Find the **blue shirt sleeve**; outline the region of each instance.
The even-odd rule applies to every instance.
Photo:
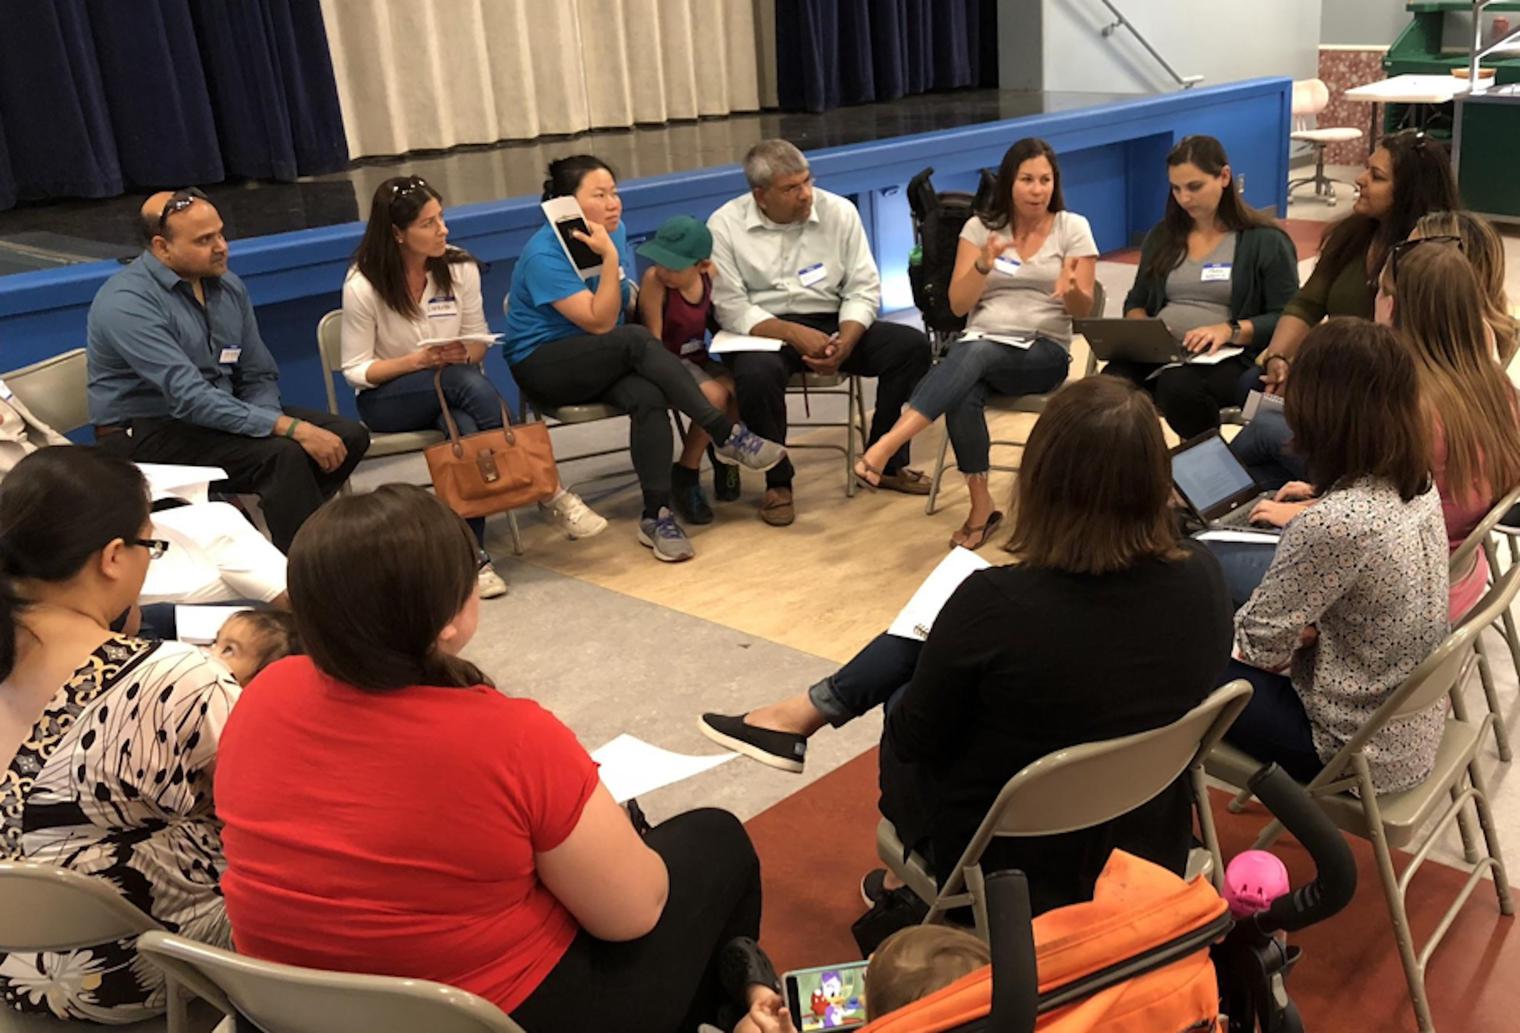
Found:
[[[524,277],[524,286],[531,303],[537,307],[547,306],[588,289],[587,283],[583,281],[556,243],[551,250],[547,248],[526,258],[519,263],[519,270]]]

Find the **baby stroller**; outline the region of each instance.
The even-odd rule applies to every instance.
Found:
[[[1273,934],[1295,931],[1334,915],[1349,902],[1357,884],[1354,860],[1342,836],[1295,782],[1273,764],[1254,775],[1249,787],[1308,851],[1316,867],[1316,879],[1246,919],[1232,920],[1225,902],[1204,878],[1188,882],[1151,863],[1116,850],[1100,878],[1093,900],[1031,918],[1027,884],[1021,871],[1000,872],[986,877],[992,964],[865,1027],[864,1033],[1178,1033],[1301,1033],[1304,1027],[1286,990],[1286,979],[1300,952]]]

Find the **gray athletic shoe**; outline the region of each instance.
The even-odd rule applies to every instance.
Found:
[[[714,445],[714,455],[719,461],[732,465],[739,465],[761,472],[770,470],[786,458],[787,452],[783,445],[760,437],[752,432],[742,423],[737,423],[724,445]]]
[[[656,559],[665,562],[679,562],[691,559],[695,555],[694,548],[683,530],[676,521],[670,509],[663,506],[658,512],[657,518],[641,518],[637,537],[640,544],[651,548]]]

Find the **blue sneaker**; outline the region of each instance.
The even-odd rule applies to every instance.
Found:
[[[678,478],[673,485],[672,496],[673,507],[681,520],[697,525],[705,525],[714,522],[714,513],[695,475],[691,474],[691,478],[685,485]],[[724,469],[735,470],[735,468],[725,466]]]
[[[656,518],[641,517],[637,539],[641,544],[651,548],[656,559],[665,562],[679,562],[691,559],[695,555],[694,548],[668,507],[661,507]]]
[[[719,461],[732,465],[740,465],[756,471],[769,471],[787,457],[785,446],[760,437],[752,432],[742,423],[737,423],[724,445],[714,445],[714,455]]]

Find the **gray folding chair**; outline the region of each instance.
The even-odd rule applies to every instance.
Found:
[[[87,401],[87,369],[86,352],[82,348],[68,351],[8,373],[0,374],[5,383],[37,418],[61,434],[67,434],[90,423]]]
[[[1520,501],[1520,487],[1516,487],[1499,499],[1485,516],[1473,529],[1450,558],[1450,577],[1453,582],[1472,573],[1480,549],[1488,562],[1492,577],[1498,577],[1498,558],[1492,544],[1491,535],[1510,510]],[[1500,761],[1509,762],[1512,756],[1507,727],[1491,670],[1491,664],[1480,633],[1473,639],[1473,655],[1489,710],[1493,717],[1493,729]],[[1510,607],[1505,605],[1495,626],[1512,645],[1515,640],[1515,627]],[[1516,653],[1512,650],[1512,660],[1516,660]]]
[[[1416,1016],[1422,1033],[1433,1033],[1434,1027],[1425,991],[1425,970],[1433,953],[1486,872],[1491,872],[1501,914],[1510,915],[1514,910],[1482,772],[1475,760],[1493,717],[1491,713],[1474,722],[1461,715],[1460,688],[1476,638],[1513,599],[1520,586],[1520,566],[1503,573],[1487,596],[1437,648],[1421,663],[1307,785],[1308,793],[1341,830],[1370,840]],[[1446,720],[1432,773],[1420,784],[1402,792],[1379,794],[1375,791],[1366,754],[1367,741],[1390,722],[1444,705],[1447,698],[1453,703],[1453,715]],[[1410,884],[1445,829],[1455,821],[1468,851],[1468,880],[1417,955],[1404,901]],[[1231,786],[1242,788],[1262,764],[1226,742],[1211,751],[1206,764],[1207,773]],[[1478,855],[1464,808],[1471,799],[1487,850]],[[1274,820],[1260,833],[1255,846],[1265,849],[1282,833],[1281,824]],[[1413,855],[1401,875],[1394,872],[1393,849],[1413,849]]]
[[[335,416],[340,415],[333,377],[342,371],[341,342],[342,310],[334,310],[325,314],[319,322],[317,330],[317,342],[322,367],[328,413]],[[389,433],[371,431],[370,445],[365,455],[366,460],[390,456],[420,453],[433,445],[443,442],[448,437],[441,431],[434,428],[414,431]],[[522,555],[523,549],[516,513],[510,510],[507,514],[515,555]],[[346,483],[342,490],[347,492],[350,486]],[[430,486],[431,481],[426,481],[423,486]]]
[[[985,403],[986,408],[995,411],[1041,414],[1054,392],[1014,396],[989,396]],[[938,492],[946,469],[955,464],[947,462],[949,437],[947,432],[943,437],[925,508],[926,515],[932,515],[936,510]],[[1106,306],[1106,296],[1102,283],[1095,281],[1092,317],[1101,317]],[[1089,346],[1082,376],[1088,377],[1097,373],[1097,358]],[[992,439],[991,446],[1023,447],[1027,441],[1014,439]],[[1018,464],[1007,465],[991,464],[989,469],[1001,472],[1018,472]]]
[[[124,939],[163,929],[159,923],[124,899],[112,885],[100,878],[41,863],[22,861],[0,861],[0,953],[21,953],[74,950]],[[167,1026],[169,1033],[188,1033],[187,998],[172,976],[166,979]]]
[[[846,432],[844,445],[828,442],[784,442],[789,450],[824,449],[840,452],[844,460],[846,495],[852,498],[856,490],[854,468],[857,456],[864,448],[868,437],[862,380],[860,376],[843,373],[827,374],[801,372],[791,376],[786,386],[786,393],[790,395],[803,394],[806,407],[813,396],[843,396],[846,400],[846,413],[843,421],[813,420],[789,421],[788,438],[797,430],[828,428],[844,428]]]
[[[1246,705],[1253,691],[1245,680],[1236,680],[1214,690],[1205,700],[1169,725],[1119,738],[1077,745],[1050,753],[1024,767],[1009,780],[996,798],[942,889],[937,889],[933,871],[916,852],[904,859],[904,848],[889,820],[878,825],[877,846],[880,859],[931,906],[925,924],[942,921],[952,909],[972,906],[978,934],[987,937],[988,923],[981,858],[996,837],[1044,837],[1095,827],[1130,812],[1159,795],[1185,771],[1189,775],[1200,832],[1211,859],[1210,879],[1221,887],[1224,869],[1203,772],[1203,761]]]
[[[155,930],[139,937],[139,952],[185,987],[232,1018],[240,1014],[267,1033],[525,1033],[523,1029],[492,1003],[461,989],[425,980],[323,971],[261,961]]]

